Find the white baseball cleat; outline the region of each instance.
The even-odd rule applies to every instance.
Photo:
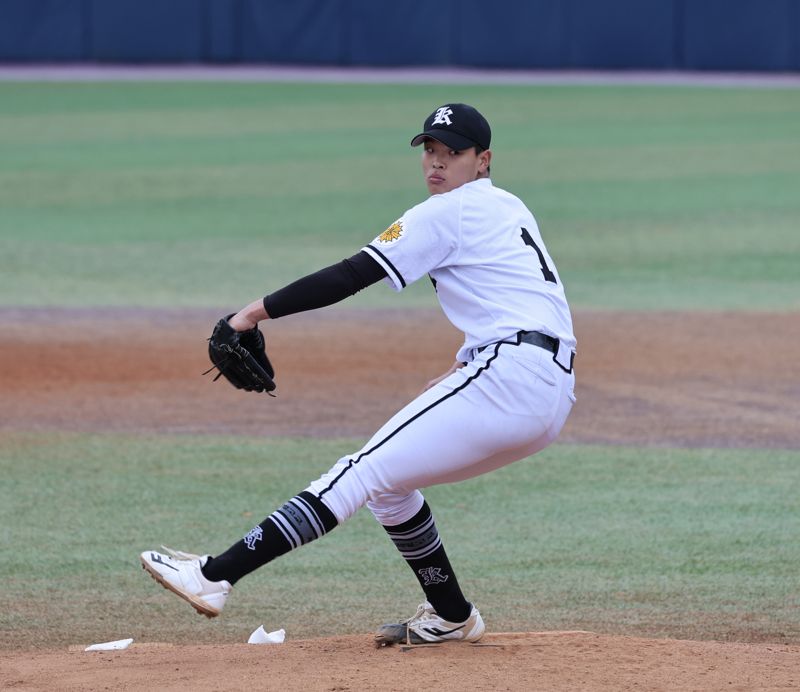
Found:
[[[378,629],[375,637],[377,645],[406,644],[412,645],[436,643],[441,643],[451,641],[474,642],[480,640],[485,631],[485,625],[478,610],[473,605],[468,618],[462,622],[449,622],[438,615],[430,603],[426,602],[419,606],[415,615],[408,620],[395,624],[385,624]]]
[[[224,580],[216,582],[207,580],[202,573],[201,568],[207,562],[209,555],[201,556],[174,550],[161,546],[168,554],[151,551],[141,553],[140,560],[144,569],[160,584],[190,603],[197,612],[211,618],[219,615],[232,588],[231,584]]]

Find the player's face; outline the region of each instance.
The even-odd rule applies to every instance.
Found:
[[[487,150],[477,154],[475,147],[459,151],[451,149],[441,142],[427,138],[423,144],[422,161],[422,168],[428,190],[432,195],[448,192],[459,187],[464,184],[475,180],[485,174],[488,168],[491,152]]]

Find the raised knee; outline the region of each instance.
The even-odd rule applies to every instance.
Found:
[[[424,502],[421,492],[416,490],[406,495],[396,495],[386,494],[377,496],[369,500],[366,504],[378,522],[385,526],[392,526],[404,523],[409,520],[418,513]]]

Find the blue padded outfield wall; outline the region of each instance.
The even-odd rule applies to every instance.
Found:
[[[446,66],[524,68],[781,71],[800,70],[800,0],[396,0],[387,3],[380,0],[0,0],[0,62],[196,63],[259,63],[343,66]]]

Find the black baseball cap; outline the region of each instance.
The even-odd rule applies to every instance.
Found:
[[[491,130],[487,121],[474,107],[460,103],[444,104],[435,110],[424,122],[423,131],[411,140],[411,147],[420,145],[427,138],[431,138],[441,142],[452,149],[458,151],[477,146],[484,150],[489,149],[491,140]]]

